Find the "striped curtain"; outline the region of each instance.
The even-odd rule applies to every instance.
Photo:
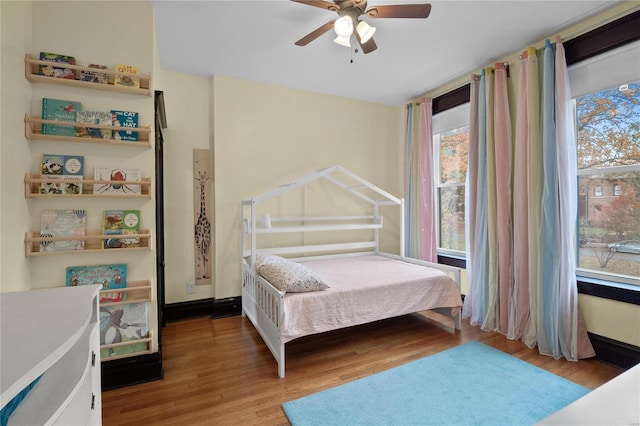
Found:
[[[405,180],[406,196],[405,225],[405,255],[433,262],[437,261],[436,246],[436,232],[435,219],[433,169],[432,104],[431,99],[422,98],[417,105],[411,103],[407,105],[406,112]]]
[[[507,72],[502,64],[484,70],[481,76],[474,76],[471,86],[470,148],[468,178],[476,197],[469,196],[467,210],[469,226],[468,239],[469,290],[462,313],[484,330],[498,331],[511,339],[521,339],[529,347],[538,346],[540,353],[574,361],[595,355],[584,329],[578,327],[577,288],[575,273],[577,204],[575,128],[563,46],[558,38],[553,45],[548,39],[542,52],[531,47],[522,53],[519,80],[516,90],[517,105],[515,135],[511,136],[509,102],[507,92]]]

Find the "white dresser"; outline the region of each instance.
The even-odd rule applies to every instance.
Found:
[[[10,416],[7,425],[101,425],[101,386],[99,332],[99,284],[90,286],[66,287],[0,294],[0,409],[4,409],[10,402],[34,381],[38,380]]]

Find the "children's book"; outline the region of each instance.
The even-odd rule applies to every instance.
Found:
[[[42,118],[46,120],[53,120],[69,122],[76,122],[77,112],[81,110],[81,103],[76,101],[60,100],[59,99],[43,98],[42,103]],[[75,136],[75,126],[62,126],[54,124],[42,124],[42,135]]]
[[[70,79],[75,79],[75,74],[73,69],[50,65],[41,65],[39,67],[39,74],[51,77]],[[72,56],[58,54],[45,52],[40,52],[39,60],[46,61],[62,64],[76,65],[75,58]]]
[[[112,120],[112,125],[119,127],[138,128],[138,113],[129,111],[111,110]],[[127,130],[113,130],[113,138],[117,140],[130,141],[138,141],[138,132]]]
[[[41,214],[41,227],[40,238],[69,237],[85,237],[85,210],[43,210]],[[84,249],[84,240],[70,240],[53,241],[45,240],[40,243],[40,252],[51,251],[59,251],[80,250]]]
[[[121,345],[114,347],[101,349],[101,358],[104,359],[115,356],[147,351],[148,347],[146,342],[135,342],[148,337],[147,303],[131,303],[111,306],[104,306],[100,307],[100,345],[109,345],[118,343],[131,342],[131,345]]]
[[[114,85],[119,86],[123,86],[135,88],[140,88],[140,78],[132,75],[124,75],[116,74],[114,77]],[[116,64],[114,68],[116,72],[135,74],[140,74],[139,67],[135,66],[128,65],[122,64]]]
[[[106,235],[114,235],[123,236],[129,234],[138,234],[140,230],[140,210],[105,210],[103,216],[103,233]],[[105,239],[103,246],[105,249],[114,248],[132,248],[140,246],[140,237],[131,237],[129,238],[113,238]]]
[[[80,80],[83,81],[98,83],[103,84],[108,84],[108,77],[107,73],[100,72],[96,71],[92,71],[82,70],[80,74]],[[88,67],[90,68],[103,69],[107,69],[107,66],[103,65],[93,64],[89,64]]]
[[[120,291],[104,292],[106,290],[116,290],[126,288],[127,282],[127,264],[105,264],[103,265],[81,266],[72,266],[66,268],[66,278],[65,280],[66,286],[73,286],[97,284],[102,285],[102,289],[103,293],[100,294],[100,302],[119,302],[125,300],[125,292]]]
[[[41,158],[41,177],[49,179],[53,178],[57,180],[64,179],[82,180],[84,171],[84,156],[43,154]],[[83,187],[81,183],[61,182],[44,182],[40,184],[40,193],[44,194],[69,195],[77,195],[82,193]]]
[[[76,122],[79,123],[95,124],[111,126],[112,122],[111,113],[104,111],[78,111],[76,117]],[[82,126],[75,126],[75,137],[86,137],[106,139],[110,139],[112,135],[112,130],[110,129],[95,128]]]
[[[141,185],[136,183],[142,181],[142,171],[138,169],[118,168],[108,167],[95,167],[94,172],[94,180],[111,181],[123,181],[123,183],[100,183],[94,184],[94,194],[141,194]]]

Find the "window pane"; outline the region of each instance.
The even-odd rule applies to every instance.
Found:
[[[440,135],[440,184],[455,183],[464,183],[466,178],[469,128],[466,126],[464,127],[441,133]]]
[[[465,192],[464,185],[441,188],[437,191],[440,202],[440,248],[461,251],[465,251]]]
[[[640,83],[631,84],[587,95],[576,99],[578,166],[579,172],[579,268],[604,274],[617,274],[636,277],[640,276]]]

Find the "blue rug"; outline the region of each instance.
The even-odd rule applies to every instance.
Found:
[[[289,421],[295,426],[329,425],[531,425],[565,406],[589,392],[586,388],[478,342],[471,342],[383,372],[282,404]]]

